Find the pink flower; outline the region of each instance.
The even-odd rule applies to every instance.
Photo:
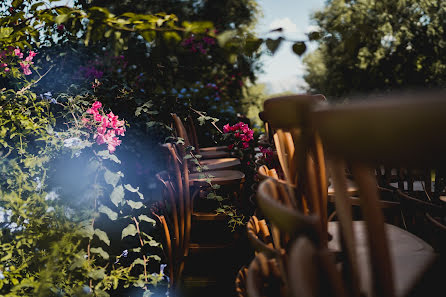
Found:
[[[116,134],[122,136],[126,135],[124,134],[125,130],[125,128],[118,128],[116,129],[115,130]]]
[[[94,116],[95,121],[99,121],[98,122],[102,121],[102,117],[99,113],[95,113]]]
[[[108,118],[104,116],[101,120],[102,120],[102,127],[106,128],[110,127],[110,122]]]
[[[105,134],[107,129],[104,127],[98,127],[97,130],[98,133],[101,134]]]
[[[14,49],[14,54],[20,58],[21,60],[23,57],[23,52],[22,54],[19,48],[15,48],[17,49]]]
[[[249,143],[245,142],[242,142],[242,146],[244,150],[245,149],[249,148]]]
[[[95,135],[97,136],[96,140],[97,144],[100,144],[98,145],[105,143],[106,141],[106,140],[103,134],[99,134]]]
[[[90,114],[96,114],[97,112],[97,111],[91,108],[89,108],[89,110],[88,108],[86,112]]]
[[[21,65],[22,70],[25,75],[29,75],[33,73],[31,71],[30,69],[30,65],[28,63],[20,62],[19,63],[20,67]]]
[[[228,144],[228,149],[231,150],[234,148],[234,144],[230,144],[229,146]]]
[[[7,67],[5,68],[4,69],[5,72],[9,72],[10,70],[11,69]]]
[[[226,133],[230,132],[231,130],[230,131],[230,126],[231,125],[227,124],[223,126],[223,132]]]
[[[87,124],[89,121],[90,120],[86,118],[82,118],[81,120],[83,124]]]
[[[92,108],[93,109],[97,110],[98,109],[102,107],[102,106],[101,102],[97,101],[93,103]]]

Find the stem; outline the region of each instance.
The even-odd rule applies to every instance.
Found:
[[[139,223],[134,216],[132,219],[135,223],[138,235],[140,242],[142,248],[144,245],[141,235],[140,229],[139,227]],[[148,282],[147,267],[147,265],[146,265],[148,261],[146,255],[143,254],[144,266],[144,271],[145,281]]]
[[[49,68],[43,75],[39,75],[39,78],[34,82],[29,83],[29,84],[20,90],[15,94],[19,95],[23,95],[23,93],[31,88],[31,86],[37,84],[43,77],[47,75],[47,74],[54,66],[55,65],[51,65]]]

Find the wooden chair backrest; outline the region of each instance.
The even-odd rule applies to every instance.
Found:
[[[312,112],[313,122],[321,137],[325,147],[332,159],[331,164],[332,176],[335,188],[336,209],[341,227],[342,237],[345,243],[343,247],[348,259],[347,266],[350,278],[346,284],[351,284],[349,290],[352,296],[359,296],[359,285],[351,217],[351,208],[346,191],[343,159],[351,164],[353,175],[360,189],[361,208],[367,228],[367,238],[374,296],[395,296],[395,286],[392,265],[390,258],[389,246],[384,225],[384,219],[380,207],[374,168],[381,164],[391,167],[410,167],[415,168],[444,167],[446,163],[446,130],[437,128],[446,126],[446,93],[439,94],[418,97],[416,101],[405,96],[405,101],[388,98],[384,101],[369,101],[365,103],[355,103],[332,107],[324,108]]]
[[[283,202],[283,198],[279,189],[281,186],[278,182],[271,178],[265,180],[260,183],[257,194],[257,202],[259,207],[272,224],[276,226],[280,231],[285,232],[293,238],[294,237],[303,234],[307,235],[319,244],[322,239],[320,225],[320,221],[318,217],[313,215],[307,215],[287,205]]]
[[[256,252],[264,253],[267,257],[272,258],[280,256],[280,251],[274,245],[271,233],[264,219],[258,220],[256,216],[252,216],[247,224],[247,234],[251,244]]]
[[[175,178],[179,200],[180,216],[181,219],[184,220],[184,224],[180,224],[180,230],[181,234],[184,234],[183,239],[183,245],[185,253],[185,257],[188,254],[190,241],[191,220],[192,212],[192,204],[189,185],[189,172],[187,162],[188,161],[183,159],[178,155],[177,150],[175,144],[167,143],[162,146],[165,148],[170,160],[169,163],[170,175]]]
[[[327,228],[328,224],[327,206],[328,188],[326,174],[324,154],[321,142],[316,132],[312,129],[310,119],[310,112],[314,106],[326,100],[323,95],[292,95],[268,99],[264,103],[264,111],[270,123],[277,131],[274,138],[280,162],[285,175],[286,182],[291,186],[296,185],[295,196],[297,201],[294,205],[302,205],[302,211],[317,215],[320,220],[322,228],[322,240],[325,244],[328,240]]]
[[[344,288],[342,278],[340,273],[336,267],[335,260],[332,253],[326,249],[316,247],[311,241],[304,237],[301,237],[296,240],[290,250],[288,270],[288,280],[291,297],[313,297],[326,296],[341,297],[348,296]]]
[[[196,130],[194,122],[192,117],[190,116],[189,115],[187,119],[188,135],[190,136],[190,140],[193,147],[194,145],[195,150],[199,155],[200,151],[200,147]]]
[[[179,144],[178,147],[181,156],[184,157],[185,153],[185,147],[191,146],[192,145],[189,138],[187,131],[181,119],[176,114],[172,113],[172,117],[174,121],[175,130],[178,137],[182,138],[184,141],[184,145]]]
[[[260,252],[251,262],[248,269],[246,281],[246,288],[249,297],[278,296],[288,296],[288,291],[286,285],[284,287],[283,276],[276,259],[269,259]]]

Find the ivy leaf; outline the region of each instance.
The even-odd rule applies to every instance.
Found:
[[[107,233],[99,229],[95,229],[94,232],[94,233],[98,238],[109,246],[110,246],[110,241],[108,237]]]
[[[110,154],[108,150],[104,150],[99,152],[96,154],[104,159],[108,159],[117,163],[120,164],[121,162],[115,155],[111,154]]]
[[[96,247],[98,248],[92,248],[90,249],[91,253],[99,254],[103,259],[108,260],[109,258],[109,254],[100,247]]]
[[[156,221],[155,220],[151,218],[146,215],[141,215],[139,216],[138,217],[139,221],[144,221],[150,223],[154,226],[156,225]]]
[[[122,239],[127,236],[135,236],[137,234],[137,230],[134,224],[129,224],[127,227],[122,230],[122,234],[121,239]]]
[[[99,212],[106,214],[109,218],[109,219],[113,221],[117,219],[118,218],[118,214],[106,206],[105,205],[101,205],[98,209]]]
[[[133,209],[139,209],[143,207],[145,205],[141,202],[136,202],[131,200],[127,200],[127,204]]]
[[[114,173],[107,169],[106,170],[104,174],[104,178],[107,184],[109,184],[113,186],[113,187],[117,187],[116,186],[121,176],[121,174],[120,172]]]
[[[283,39],[284,38],[280,37],[276,40],[268,38],[265,42],[266,45],[269,51],[273,54],[276,52],[280,45]]]
[[[106,275],[105,272],[105,268],[98,268],[100,269],[93,270],[88,273],[88,277],[89,277],[95,280],[104,279]]]
[[[117,206],[121,203],[123,202],[124,196],[124,190],[122,186],[123,185],[119,185],[119,186],[114,188],[113,192],[111,193],[110,198],[114,205]]]
[[[157,255],[151,255],[147,257],[150,258],[151,258],[155,260],[156,261],[161,261],[161,258]]]
[[[144,265],[144,260],[140,258],[136,258],[138,259],[135,259],[131,265],[131,266],[140,265]]]
[[[306,51],[306,46],[304,42],[297,42],[293,44],[292,49],[294,52],[295,53],[300,56],[301,55]]]
[[[308,36],[310,41],[319,40],[320,38],[320,33],[316,31],[308,33]]]
[[[125,183],[124,188],[131,192],[136,193],[137,193],[140,198],[140,199],[144,199],[144,198],[143,194],[139,192],[139,187],[135,188],[137,189],[133,188],[130,184],[126,184]]]

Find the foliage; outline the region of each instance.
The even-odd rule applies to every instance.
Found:
[[[446,46],[445,35],[446,2],[440,0],[418,1],[413,0],[395,1],[388,0],[382,1],[354,0],[355,1],[333,0],[328,2],[324,9],[314,14],[313,18],[318,26],[322,37],[319,41],[319,48],[305,58],[308,69],[308,73],[305,78],[313,91],[320,92],[328,96],[340,97],[360,92],[381,91],[411,87],[443,87],[445,83],[446,60],[443,54]]]

